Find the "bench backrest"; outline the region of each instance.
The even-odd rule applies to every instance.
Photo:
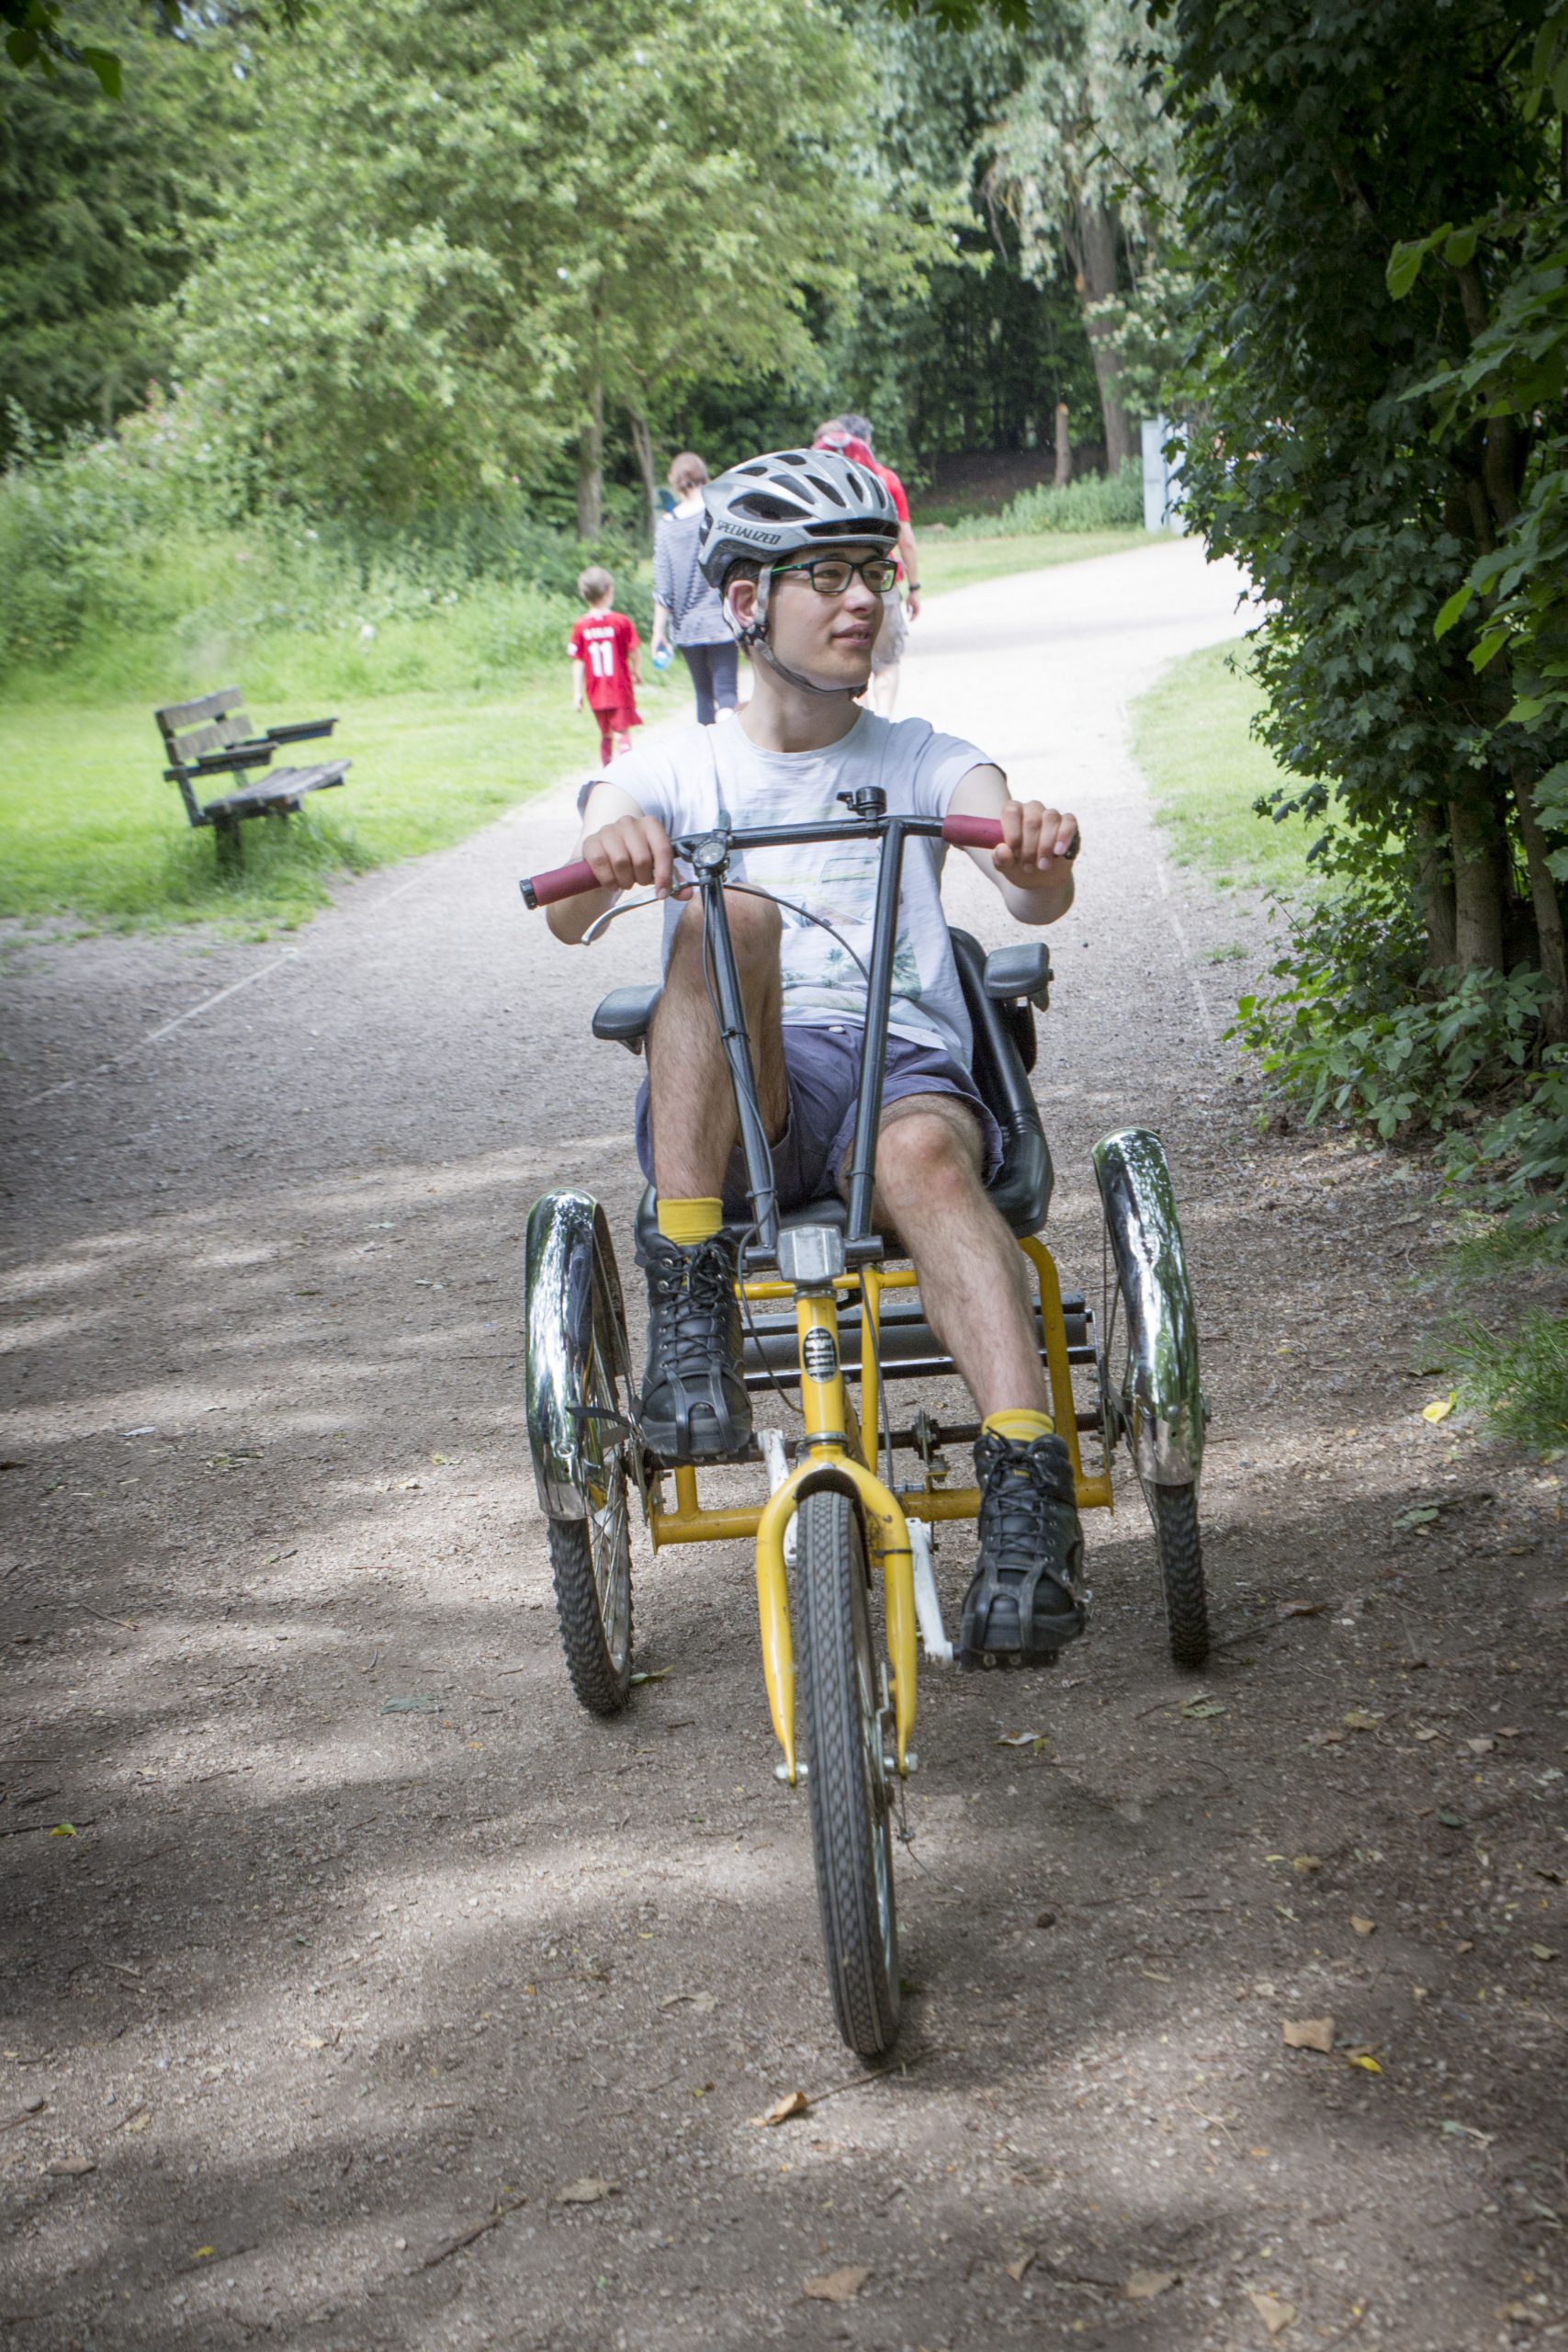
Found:
[[[154,715],[164,743],[169,767],[181,771],[209,753],[251,739],[254,732],[238,687],[226,687],[187,703],[160,708]],[[201,824],[200,809],[188,777],[182,772],[176,778],[192,825]]]

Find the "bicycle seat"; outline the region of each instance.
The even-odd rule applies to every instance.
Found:
[[[1044,945],[1035,942],[986,955],[972,934],[953,927],[949,931],[974,1037],[973,1072],[977,1091],[996,1118],[1002,1136],[1003,1159],[987,1192],[1011,1231],[1021,1236],[1037,1233],[1045,1222],[1054,1184],[1053,1162],[1027,1074],[1034,1063],[1036,1041],[1032,1004],[1045,995],[1051,973]],[[657,985],[618,988],[604,999],[592,1017],[592,1034],[640,1052],[660,992]],[[835,1192],[782,1214],[783,1226],[821,1224],[844,1228],[848,1204]],[[657,1231],[655,1194],[649,1185],[639,1203],[636,1227],[640,1247]]]

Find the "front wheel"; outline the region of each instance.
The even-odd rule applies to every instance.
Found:
[[[1201,1668],[1209,1656],[1210,1635],[1195,1485],[1163,1487],[1150,1484],[1144,1489],[1153,1522],[1167,1611],[1169,1649],[1173,1662],[1183,1668]]]
[[[899,2026],[899,1984],[887,1748],[892,1721],[872,1634],[864,1549],[857,1514],[848,1496],[823,1489],[804,1498],[796,1517],[796,1650],[807,1751],[807,1787],[825,1953],[837,2020],[845,2041],[863,2057],[875,2057],[891,2048]]]

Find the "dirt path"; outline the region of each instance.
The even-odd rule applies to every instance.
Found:
[[[519,1240],[529,1201],[561,1178],[628,1209],[632,1060],[586,1039],[591,1001],[653,952],[627,922],[590,959],[554,951],[516,901],[515,876],[567,849],[565,795],[416,867],[356,885],[288,951],[135,940],[11,945],[5,1555],[10,1735],[0,1826],[8,1946],[0,2080],[1,2320],[17,2347],[1241,2347],[1267,2342],[1456,2352],[1561,2334],[1568,1992],[1563,1684],[1568,1593],[1558,1479],[1424,1419],[1418,1273],[1438,1237],[1424,1186],[1395,1161],[1335,1143],[1256,1136],[1254,1096],[1216,1036],[1260,917],[1163,872],[1122,707],[1169,657],[1230,631],[1233,584],[1179,543],[951,596],[921,622],[905,703],[979,739],[1027,789],[1059,791],[1084,819],[1080,902],[1054,941],[1059,982],[1037,1077],[1060,1172],[1052,1238],[1066,1272],[1099,1283],[1087,1147],[1107,1126],[1140,1118],[1168,1137],[1199,1279],[1213,1424],[1205,1496],[1219,1648],[1203,1701],[1165,1665],[1142,1505],[1090,1526],[1095,1626],[1061,1677],[927,1679],[900,1905],[910,1995],[902,2068],[866,2084],[834,2039],[822,1987],[805,1815],[775,1782],[744,1551],[667,1555],[640,1583],[640,1663],[671,1671],[608,1728],[577,1712],[559,1665],[518,1407]],[[832,2099],[774,2131],[748,2120],[796,2087]],[[1283,2021],[1330,2017],[1333,2053],[1284,2048]],[[988,894],[966,870],[953,909],[998,936]],[[865,2267],[852,2301],[804,2297],[806,2281]],[[1037,1758],[996,1744],[1019,1728],[1050,1735]]]

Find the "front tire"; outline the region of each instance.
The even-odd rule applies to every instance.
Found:
[[[1182,1668],[1201,1668],[1210,1654],[1210,1634],[1195,1486],[1166,1487],[1149,1485],[1144,1488],[1154,1528],[1168,1619],[1169,1650],[1173,1662]]]
[[[844,2040],[861,2057],[874,2058],[892,2048],[899,2023],[899,1977],[891,1826],[892,1793],[886,1757],[891,1726],[881,1670],[872,1635],[865,1557],[858,1517],[850,1498],[832,1489],[807,1495],[796,1515],[796,1652],[807,1753],[807,1790],[826,1961],[837,2020]]]
[[[585,1517],[547,1521],[547,1537],[560,1633],[573,1690],[581,1705],[601,1717],[616,1714],[625,1705],[629,1692],[632,1650],[631,1528],[626,1453],[628,1422],[615,1382],[604,1368],[597,1329],[586,1367],[581,1457]]]

